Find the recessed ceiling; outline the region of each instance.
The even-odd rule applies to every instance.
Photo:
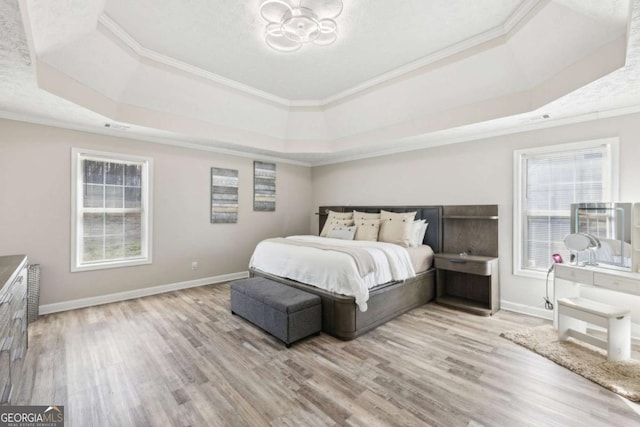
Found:
[[[216,1],[198,0],[189,2],[186,8],[182,2],[159,2],[152,0],[107,0],[104,12],[141,45],[150,50],[286,99],[295,100],[325,99],[371,79],[478,35],[500,28],[523,2],[519,0],[407,0],[391,2],[387,0],[365,0],[345,1],[343,13],[338,17],[339,35],[337,42],[325,47],[307,46],[292,54],[277,53],[264,44],[264,22],[258,12],[259,1],[220,0]]]
[[[105,132],[104,121],[128,125],[128,136],[298,160],[314,164],[388,151],[389,145],[410,147],[433,140],[453,141],[529,124],[543,110],[551,114],[551,121],[606,111],[628,109],[640,105],[640,94],[637,86],[640,0],[554,0],[461,0],[345,1],[343,13],[338,17],[339,40],[331,46],[305,46],[296,53],[278,53],[264,44],[264,22],[257,11],[261,1],[199,0],[166,2],[109,0],[87,0],[82,2],[13,0],[2,2],[0,107],[4,116]]]

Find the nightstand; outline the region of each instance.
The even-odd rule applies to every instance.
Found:
[[[444,253],[434,255],[434,263],[437,270],[436,283],[437,283],[436,302],[440,304],[485,316],[491,315],[500,309],[499,296],[498,267],[498,257],[476,256]]]

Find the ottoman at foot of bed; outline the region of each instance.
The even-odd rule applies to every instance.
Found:
[[[284,342],[288,349],[295,342],[308,336],[321,333],[321,300],[319,296],[261,277],[254,277],[231,282],[231,314],[240,316]]]

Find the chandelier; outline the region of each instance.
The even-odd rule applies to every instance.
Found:
[[[337,40],[337,25],[334,19],[341,14],[343,7],[342,0],[266,0],[261,4],[260,9],[261,16],[267,21],[265,36],[266,44],[275,50],[283,52],[292,52],[301,48],[303,44],[312,43],[319,45],[329,45]]]

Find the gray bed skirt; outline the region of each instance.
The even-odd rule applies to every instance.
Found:
[[[355,303],[355,298],[338,294],[292,280],[272,275],[258,270],[250,269],[250,276],[261,276],[320,296],[322,301],[322,331],[342,340],[350,340],[412,309],[420,306],[432,300],[435,296],[435,269],[428,270],[402,282],[393,282],[375,287],[370,292],[370,296],[367,302],[368,308],[366,312],[361,312]]]

